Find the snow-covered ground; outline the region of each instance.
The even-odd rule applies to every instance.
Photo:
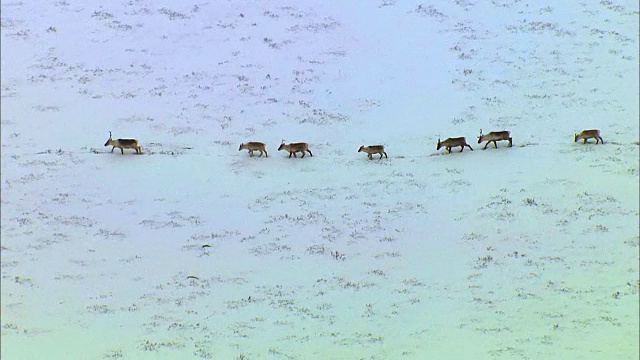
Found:
[[[1,356],[9,359],[638,359],[639,244],[638,1],[535,1],[506,0],[394,1],[174,1],[20,0],[1,3],[1,206]],[[138,137],[145,154],[111,152],[104,144],[111,130],[116,137]],[[511,130],[514,146],[501,142],[484,150],[476,141],[480,130]],[[314,157],[291,158],[276,149],[282,140],[308,142]],[[436,151],[437,139],[464,135],[475,151]],[[269,157],[252,157],[237,148],[244,141],[267,142]],[[605,144],[573,142],[575,131],[600,128]],[[389,159],[368,159],[358,146],[384,143]]]

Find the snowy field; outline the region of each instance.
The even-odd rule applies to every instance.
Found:
[[[11,0],[1,2],[1,357],[8,359],[639,359],[639,140],[638,1],[464,0],[432,1],[183,1]],[[144,154],[103,147],[110,130],[117,137],[138,137]],[[511,130],[513,148],[504,141],[485,149],[476,142],[480,131]],[[292,158],[276,149],[282,140],[308,142],[314,157]],[[436,150],[437,139],[464,135],[474,150]],[[245,141],[265,141],[269,157],[251,157],[237,146]],[[591,128],[601,129],[604,144],[574,142],[574,133]],[[369,160],[358,146],[384,143],[389,158]]]

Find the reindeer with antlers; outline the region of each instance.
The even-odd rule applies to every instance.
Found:
[[[497,149],[497,141],[501,141],[504,140],[509,141],[509,147],[512,147],[512,138],[509,131],[503,131],[491,132],[487,134],[483,134],[480,128],[480,134],[478,137],[478,144],[484,141],[487,141],[483,149],[484,151],[492,141]]]
[[[116,147],[121,149],[121,153],[124,154],[124,148],[135,149],[137,154],[143,153],[141,147],[139,144],[137,139],[131,138],[121,138],[113,140],[111,131],[109,131],[110,136],[104,146],[113,146],[111,152],[113,152]]]

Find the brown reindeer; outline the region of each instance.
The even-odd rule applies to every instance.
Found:
[[[437,145],[437,149],[438,151],[441,147],[445,147],[448,151],[450,154],[451,152],[451,148],[454,147],[461,147],[460,153],[461,152],[463,151],[465,146],[468,147],[472,151],[473,151],[472,147],[466,143],[466,141],[465,137],[458,137],[454,138],[448,138],[441,142],[439,137]]]
[[[261,142],[246,142],[248,143],[244,143],[240,144],[239,151],[246,149],[248,152],[250,156],[254,156],[253,152],[256,151],[260,151],[260,155],[258,156],[262,156],[264,152],[265,157],[268,157],[265,144]]]
[[[505,140],[509,141],[509,147],[512,147],[512,138],[509,131],[503,131],[491,132],[487,134],[483,134],[480,128],[480,134],[478,137],[478,144],[484,141],[487,141],[483,149],[484,151],[492,141],[497,149],[497,141]]]
[[[600,131],[596,129],[590,129],[588,130],[584,130],[582,131],[578,134],[574,134],[574,142],[576,142],[581,139],[583,139],[583,144],[586,143],[588,139],[592,138],[596,139],[596,145],[600,141],[601,144],[605,143],[600,135]]]
[[[142,153],[142,149],[139,145],[138,140],[133,138],[122,138],[114,140],[112,138],[112,134],[110,130],[109,132],[110,136],[104,146],[113,146],[111,152],[113,152],[116,147],[121,149],[121,153],[124,154],[124,148],[128,148],[135,149],[137,154]]]
[[[367,146],[365,147],[364,145],[359,148],[358,152],[365,152],[368,154],[368,158],[371,159],[373,154],[380,154],[380,158],[381,160],[383,156],[386,158],[388,158],[387,154],[384,149],[384,145],[375,145]]]
[[[305,152],[308,152],[312,157],[313,155],[312,153],[309,149],[309,145],[306,143],[293,143],[285,144],[283,139],[282,142],[279,147],[277,151],[284,150],[289,152],[289,157],[293,156],[296,157],[296,152],[302,152],[302,158],[304,158],[305,154]]]

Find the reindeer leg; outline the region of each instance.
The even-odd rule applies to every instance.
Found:
[[[497,150],[497,141],[496,140],[492,141],[494,142],[494,145]]]
[[[313,156],[312,152],[309,150],[306,151],[309,152],[310,156]]]
[[[463,152],[465,145],[462,145],[461,148],[460,152]]]
[[[388,153],[384,152],[383,151],[385,158],[388,158],[387,154]],[[381,157],[382,159],[382,156]]]
[[[294,152],[290,152],[289,158],[293,155],[295,157],[296,157]]]
[[[113,146],[111,151],[113,154],[113,152],[115,148],[115,146]]]
[[[512,139],[510,136],[508,140],[509,140],[509,147],[512,147]]]
[[[483,150],[487,150],[486,149],[490,142],[487,142],[484,147]]]
[[[469,147],[472,152],[473,150],[471,146],[467,144],[468,145],[465,145]]]
[[[583,141],[583,144],[586,144],[587,140],[586,137]]]
[[[123,147],[119,148],[121,149],[121,153],[124,154],[124,148]]]

